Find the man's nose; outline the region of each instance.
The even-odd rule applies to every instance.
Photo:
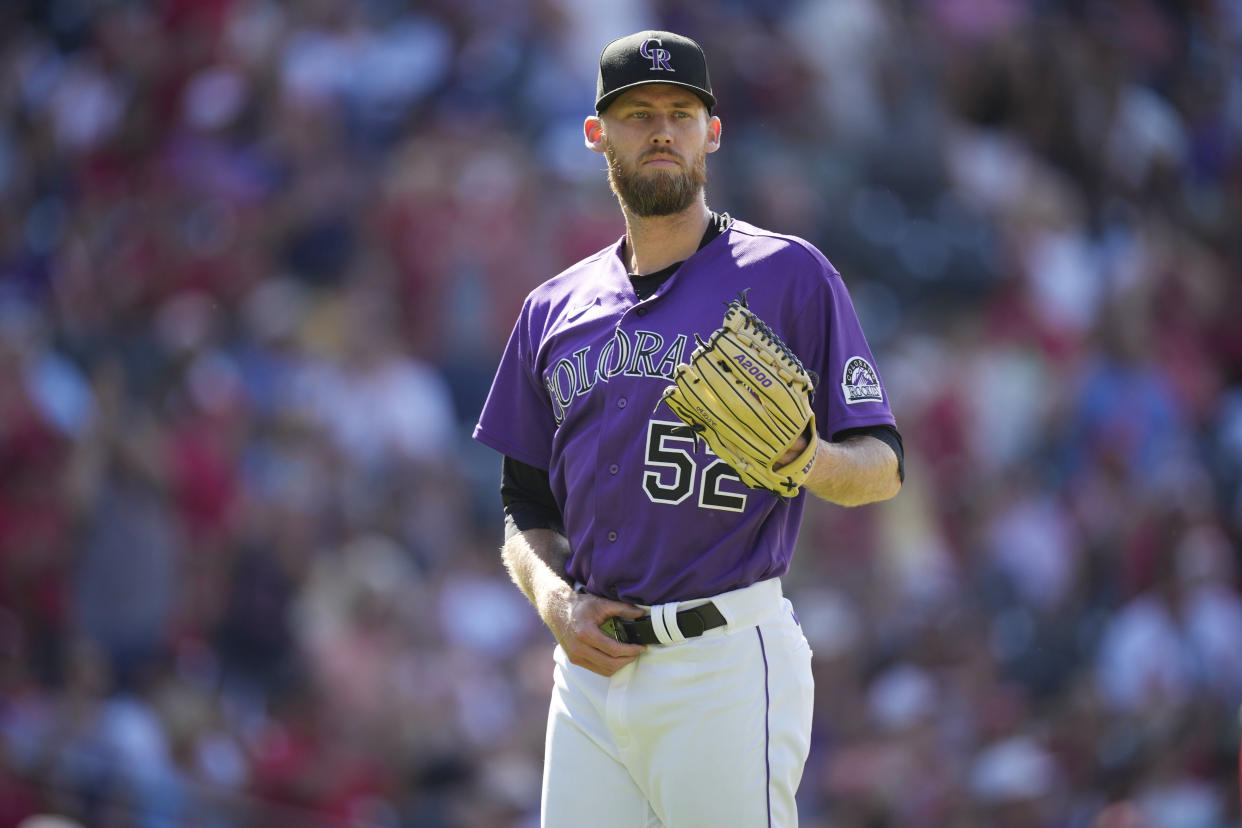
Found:
[[[659,144],[666,144],[672,142],[672,131],[670,127],[670,119],[666,116],[655,116],[653,119],[653,127],[650,139],[652,143]]]

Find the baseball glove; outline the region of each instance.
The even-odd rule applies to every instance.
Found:
[[[807,476],[816,451],[817,440],[811,403],[816,381],[786,344],[748,307],[745,291],[727,305],[722,326],[705,342],[698,336],[689,363],[676,366],[673,384],[660,397],[697,437],[701,435],[715,454],[727,463],[748,487],[764,489],[784,498],[796,495]],[[809,441],[793,461],[776,469],[777,463],[804,433]]]

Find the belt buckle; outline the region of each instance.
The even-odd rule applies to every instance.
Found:
[[[599,627],[605,634],[621,643],[634,643],[634,637],[632,631],[635,625],[633,620],[624,618],[619,616],[614,616],[605,620]]]

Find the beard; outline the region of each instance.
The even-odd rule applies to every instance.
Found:
[[[704,191],[706,180],[706,151],[701,150],[688,168],[643,170],[639,167],[629,167],[618,156],[612,143],[608,141],[604,151],[608,162],[608,178],[610,187],[624,208],[637,216],[648,217],[672,215],[688,208]]]

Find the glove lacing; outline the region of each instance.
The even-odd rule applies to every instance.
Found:
[[[743,316],[744,322],[744,328],[751,328],[755,330],[762,341],[777,351],[800,371],[807,373],[812,379],[812,393],[819,382],[818,376],[804,368],[800,360],[784,341],[780,339],[764,321],[754,314],[750,313]],[[747,294],[751,288],[747,288],[739,292],[739,299],[734,301],[742,307],[749,310]]]

